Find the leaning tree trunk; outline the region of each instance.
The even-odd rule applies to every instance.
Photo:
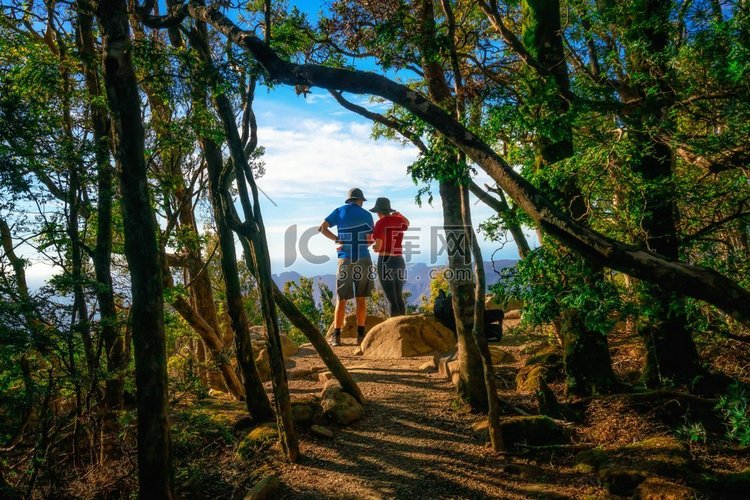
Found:
[[[223,168],[223,159],[220,148],[210,139],[204,137],[200,139],[208,170],[209,187],[221,252],[221,265],[226,291],[227,309],[234,334],[237,360],[243,375],[246,404],[248,410],[256,421],[273,421],[275,418],[273,410],[256,367],[250,334],[248,321],[243,304],[238,270],[234,236],[226,221],[224,202],[230,195],[224,193],[225,185],[221,176]],[[205,96],[201,96],[196,100],[199,105],[205,105]],[[195,88],[194,93],[202,92]]]
[[[560,96],[569,93],[570,85],[563,44],[559,1],[523,0],[523,45],[529,54],[543,70],[551,76],[559,90],[546,101],[546,113],[555,120],[554,138],[541,133],[535,138],[536,154],[536,166],[537,170],[554,169],[554,164],[572,156],[574,151],[572,126],[568,117],[570,103]],[[587,327],[584,312],[568,308],[561,311],[559,321],[561,338],[563,343],[567,393],[586,395],[593,393],[610,392],[618,387],[612,367],[607,337]],[[559,198],[558,205],[566,206],[571,217],[583,223],[588,223],[588,210],[581,191],[574,178],[570,178],[561,188],[556,189],[546,186],[546,190]],[[593,266],[587,279],[594,289],[596,282],[603,280],[604,276],[600,266]]]
[[[163,289],[159,251],[157,243],[157,225],[149,194],[144,149],[144,131],[141,116],[141,103],[133,64],[127,5],[124,0],[100,0],[97,13],[103,36],[105,86],[112,116],[115,153],[118,160],[125,242],[125,253],[131,278],[132,307],[131,316],[135,357],[135,369],[138,430],[138,478],[141,498],[173,498],[173,474],[171,460],[171,442],[169,429],[165,335],[163,315]]]
[[[251,255],[261,298],[261,307],[267,334],[269,358],[281,447],[291,462],[296,462],[299,454],[298,436],[293,422],[288,387],[287,377],[281,344],[279,326],[273,292],[273,283],[270,260],[264,225],[260,209],[258,190],[243,147],[230,101],[225,94],[215,93],[212,97],[216,111],[223,126],[232,162],[245,221],[227,221],[234,231],[250,240]],[[190,41],[197,50],[208,68],[213,66],[205,24],[200,22],[189,33]],[[247,189],[248,183],[252,191],[252,202]],[[232,203],[228,199],[224,203]]]
[[[471,216],[468,191],[467,187],[461,187],[461,201],[462,215],[466,237],[470,246],[473,259],[474,280],[475,284],[474,295],[475,302],[472,334],[478,350],[481,354],[483,370],[488,406],[488,427],[491,446],[494,451],[503,451],[505,447],[499,421],[500,409],[496,386],[491,353],[489,349],[485,334],[484,322],[485,308],[485,293],[486,281],[482,253],[474,231]]]
[[[460,187],[455,181],[441,181],[439,185],[443,209],[444,227],[448,256],[449,271],[453,275],[448,279],[450,286],[457,333],[459,371],[460,375],[457,390],[460,396],[475,409],[483,411],[488,409],[487,391],[484,381],[484,373],[481,354],[472,337],[475,316],[474,277],[471,268],[471,251],[465,231],[461,210]]]

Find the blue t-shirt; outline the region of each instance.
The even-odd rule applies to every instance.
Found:
[[[338,252],[338,259],[350,259],[355,260],[361,258],[370,258],[368,247],[368,237],[372,232],[374,225],[372,214],[355,203],[347,203],[333,211],[325,220],[330,226],[338,228],[338,239],[343,242],[343,246]]]

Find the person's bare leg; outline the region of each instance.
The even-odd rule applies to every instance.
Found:
[[[344,323],[345,319],[346,311],[347,300],[338,299],[336,305],[335,309],[334,328],[343,328]]]
[[[357,345],[361,344],[364,338],[365,334],[365,327],[367,310],[366,309],[366,297],[356,297],[356,306],[357,328]]]
[[[357,326],[364,326],[366,322],[366,316],[367,312],[366,307],[366,297],[356,297],[356,306]]]

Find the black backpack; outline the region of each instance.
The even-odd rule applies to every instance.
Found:
[[[447,295],[443,290],[439,290],[438,294],[434,302],[433,313],[437,320],[446,327],[455,332],[455,318],[453,312],[452,300],[451,296]]]

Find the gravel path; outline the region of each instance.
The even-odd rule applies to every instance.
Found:
[[[348,427],[335,429],[335,439],[327,440],[308,433],[301,436],[302,457],[298,464],[277,463],[282,481],[284,498],[529,498],[579,498],[583,496],[601,496],[604,492],[591,483],[591,478],[551,460],[550,454],[532,457],[527,454],[496,454],[484,446],[484,440],[471,430],[470,425],[483,417],[472,414],[456,402],[453,386],[437,374],[420,371],[418,367],[431,358],[413,358],[397,360],[367,360],[353,355],[354,345],[346,345],[335,349],[343,363],[352,369],[367,400],[364,418]],[[290,380],[291,394],[319,393],[323,383],[310,380]],[[294,358],[299,369],[323,365],[312,349],[305,347]]]

